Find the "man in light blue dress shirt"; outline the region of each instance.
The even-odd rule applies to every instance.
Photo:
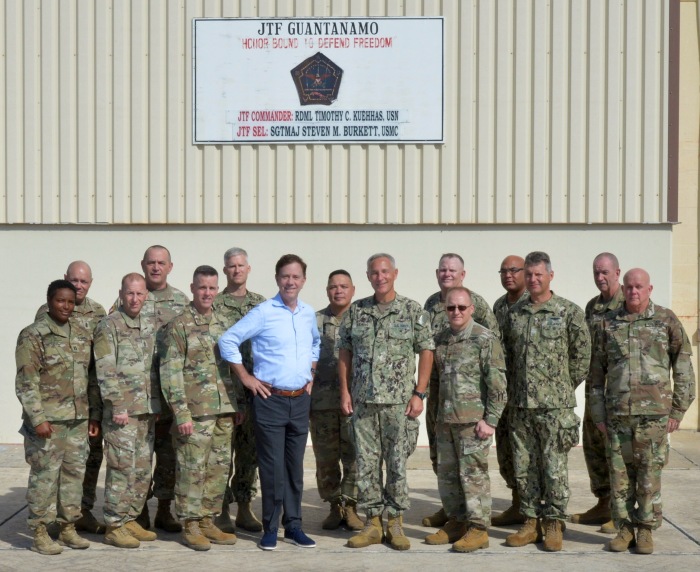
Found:
[[[228,362],[237,376],[252,395],[249,410],[253,415],[262,496],[264,533],[259,545],[264,550],[275,550],[277,543],[277,532],[282,511],[282,523],[285,529],[284,540],[302,547],[313,548],[316,543],[305,535],[301,527],[301,501],[303,489],[303,458],[307,441],[309,422],[310,396],[313,377],[320,350],[320,340],[314,309],[297,298],[306,281],[306,264],[299,256],[288,254],[281,257],[276,265],[276,281],[280,292],[276,296],[258,305],[226,332],[219,340],[220,355]],[[240,345],[247,339],[251,340],[254,367],[252,376],[243,366]]]

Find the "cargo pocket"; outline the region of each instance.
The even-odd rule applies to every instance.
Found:
[[[413,419],[407,416],[405,425],[406,435],[406,440],[408,447],[407,456],[410,456],[415,450],[417,443],[419,432],[420,423],[417,419]]]
[[[559,421],[560,430],[559,433],[559,437],[562,450],[567,452],[579,442],[579,431],[580,419],[571,408],[564,413],[563,413]]]

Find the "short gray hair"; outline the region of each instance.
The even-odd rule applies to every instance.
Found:
[[[376,260],[381,258],[385,258],[389,260],[393,269],[396,269],[396,263],[394,257],[389,254],[385,253],[376,253],[369,257],[367,261],[367,271],[369,271],[371,264]]]
[[[237,247],[232,247],[227,250],[224,255],[224,264],[226,264],[229,259],[235,256],[239,256],[241,255],[245,257],[248,262],[248,253],[244,249]]]
[[[535,251],[528,254],[525,259],[524,266],[528,267],[537,265],[544,262],[547,272],[551,272],[552,270],[551,261],[549,256],[547,253],[540,251]]]

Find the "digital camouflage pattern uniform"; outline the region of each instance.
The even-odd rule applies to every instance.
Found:
[[[321,339],[320,355],[317,364],[311,396],[310,432],[316,463],[316,475],[317,485],[321,498],[327,502],[342,504],[347,501],[356,502],[357,498],[356,475],[357,467],[351,418],[344,415],[340,409],[340,392],[337,368],[338,362],[338,353],[337,342],[341,318],[333,316],[330,305],[323,310],[316,312],[317,324]]]
[[[151,374],[155,337],[153,322],[141,314],[132,319],[120,308],[101,321],[95,333],[94,350],[98,380],[104,407],[102,425],[106,452],[107,470],[105,489],[104,516],[106,525],[121,526],[139,515],[145,503],[150,483],[154,436],[154,420],[161,407],[159,382]],[[128,413],[128,424],[123,427],[113,421],[113,415]]]
[[[517,486],[514,473],[510,420],[510,411],[507,404],[497,424],[495,435],[496,445],[496,452],[499,468],[499,472],[509,489],[517,490]],[[503,332],[508,314],[513,307],[528,297],[528,293],[526,289],[515,303],[509,305],[507,299],[507,294],[502,296],[494,302],[493,311],[494,315],[499,325],[501,333]],[[507,393],[511,393],[512,376],[506,374],[508,388]]]
[[[438,456],[438,485],[442,504],[448,517],[484,529],[490,525],[491,504],[490,483],[488,472],[488,453],[493,439],[480,439],[475,432],[477,422],[483,419],[492,427],[496,427],[506,402],[505,360],[500,342],[494,333],[472,321],[464,330],[455,334],[448,328],[442,329],[435,337],[435,362],[439,375],[439,395],[434,397],[438,402],[438,418],[436,428]]]
[[[74,322],[62,327],[44,312],[32,325],[23,329],[18,338],[16,349],[16,366],[15,391],[23,409],[23,424],[19,432],[24,436],[25,458],[30,467],[26,498],[29,511],[27,522],[30,529],[57,521],[62,524],[75,522],[81,517],[80,506],[81,492],[88,450],[88,419],[89,415],[88,370],[91,358],[92,333]],[[56,430],[49,439],[39,438],[34,428],[48,420]]]
[[[582,443],[585,460],[589,476],[591,491],[597,499],[610,496],[610,475],[606,452],[606,437],[596,426],[591,417],[590,404],[590,383],[587,378],[585,389],[585,406],[582,427]],[[602,322],[604,316],[609,313],[614,312],[624,305],[624,295],[622,286],[620,286],[613,297],[607,302],[599,295],[591,299],[585,307],[585,317],[591,337],[593,343],[595,328]]]
[[[354,302],[346,312],[340,327],[338,347],[352,352],[352,381],[349,380],[354,412],[353,421],[357,463],[357,479],[359,507],[365,510],[368,518],[381,515],[386,507],[391,517],[399,516],[410,507],[406,477],[406,462],[416,445],[419,427],[419,421],[406,417],[405,410],[414,389],[417,352],[434,349],[429,316],[418,303],[397,294],[386,312],[382,313],[373,296]],[[382,482],[382,460],[386,466],[386,486]]]
[[[594,423],[604,422],[607,428],[611,491],[611,514],[618,528],[624,523],[658,528],[662,522],[661,474],[665,461],[667,445],[667,423],[669,418],[680,421],[695,398],[695,376],[691,361],[692,348],[683,326],[672,311],[650,302],[646,310],[637,314],[628,313],[624,305],[601,321],[594,336],[595,346],[589,375],[591,412]],[[668,374],[673,369],[673,382]]]
[[[89,453],[86,464],[82,495],[81,508],[87,510],[92,510],[96,499],[96,489],[103,458],[103,439],[101,434],[94,437],[88,437],[89,445]],[[99,321],[106,316],[105,309],[98,303],[86,296],[82,304],[75,306],[69,321],[76,322],[93,335]],[[90,399],[90,405],[89,419],[100,422],[102,417],[102,404],[95,372],[94,359],[91,359],[89,370],[89,383],[88,388]],[[43,314],[48,314],[48,304],[43,304],[36,313],[35,321]]]
[[[429,444],[430,456],[434,472],[437,474],[437,453],[435,427],[437,418],[437,400],[431,399],[431,395],[438,395],[439,377],[435,365],[433,365],[427,394],[425,418]],[[492,331],[498,336],[500,336],[499,324],[485,299],[477,293],[470,290],[474,311],[471,317],[475,322]],[[430,314],[431,327],[434,337],[445,327],[449,327],[445,310],[445,305],[441,297],[441,292],[439,291],[429,297],[423,307]]]
[[[233,414],[236,409],[237,400],[227,362],[221,358],[217,344],[217,339],[210,330],[211,316],[201,315],[191,303],[181,315],[174,318],[165,328],[159,349],[161,390],[175,417],[173,432],[177,460],[176,471],[175,502],[176,514],[180,520],[213,517],[220,513],[226,487],[230,460],[233,429]],[[193,434],[181,435],[176,427],[187,422],[193,422]]]
[[[525,517],[564,520],[569,497],[567,454],[571,447],[578,442],[579,419],[573,411],[576,405],[575,388],[585,380],[590,362],[591,342],[583,311],[577,305],[553,293],[551,299],[541,304],[533,304],[529,296],[513,308],[507,317],[503,337],[508,372],[512,379],[513,390],[508,396],[511,419],[515,477],[520,497],[521,512]]]
[[[232,449],[234,457],[230,463],[226,491],[224,500],[225,504],[251,502],[257,494],[257,460],[252,415],[246,414],[242,424],[234,428]],[[228,329],[236,323],[253,308],[265,300],[264,296],[247,290],[244,300],[237,300],[227,292],[222,292],[217,295],[214,302],[213,310],[221,327],[216,329],[217,339]],[[253,363],[251,343],[248,339],[240,347],[242,362],[247,371],[252,374],[253,370]],[[238,403],[238,411],[245,411],[247,403],[242,385],[232,371],[232,377],[239,388],[241,397]]]

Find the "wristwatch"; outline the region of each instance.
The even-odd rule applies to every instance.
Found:
[[[422,392],[420,392],[416,389],[414,389],[412,393],[412,395],[419,397],[422,400],[424,400],[426,396],[426,393]]]

